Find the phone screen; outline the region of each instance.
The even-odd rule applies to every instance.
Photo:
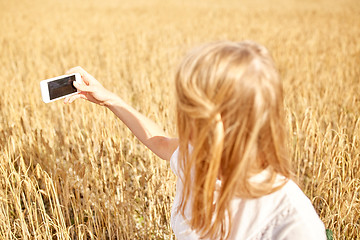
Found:
[[[73,85],[74,80],[75,82],[75,75],[73,75],[68,77],[67,77],[56,80],[49,82],[48,83],[49,94],[50,100],[52,100],[69,94],[77,92],[77,90]]]

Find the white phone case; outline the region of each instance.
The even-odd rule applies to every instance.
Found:
[[[74,76],[76,82],[81,83],[82,81],[81,75],[78,73],[73,73],[75,74],[64,75],[40,81],[40,86],[42,98],[42,100],[46,103],[52,102],[78,93],[80,91],[77,91],[69,93],[69,91],[73,91],[74,90],[72,84],[66,83],[64,85],[63,81],[67,81],[66,80],[70,81],[71,77]],[[62,81],[62,86],[57,88],[51,87],[51,85],[55,85],[60,82]],[[56,95],[54,96],[50,96],[52,91],[56,91],[57,89]],[[66,90],[61,90],[64,89]]]

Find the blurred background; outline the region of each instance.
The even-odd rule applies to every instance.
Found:
[[[163,127],[171,135],[176,135],[173,78],[177,65],[188,50],[203,43],[220,40],[242,41],[252,40],[266,46],[273,55],[284,83],[286,112],[290,139],[289,146],[297,181],[312,202],[321,219],[333,234],[334,239],[360,239],[360,178],[359,144],[360,138],[359,80],[360,72],[360,2],[356,0],[270,0],[200,0],[196,1],[184,0],[74,0],[0,0],[0,220],[0,239],[174,239],[170,224],[170,211],[175,189],[175,180],[168,163],[159,159],[137,141],[121,122],[109,110],[80,100],[70,105],[64,105],[61,100],[47,105],[42,102],[39,84],[41,80],[61,75],[74,66],[81,66],[108,88]]]

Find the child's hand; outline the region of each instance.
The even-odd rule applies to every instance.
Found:
[[[74,86],[80,91],[79,93],[65,98],[64,103],[71,103],[77,99],[82,98],[94,103],[101,105],[105,105],[110,101],[114,94],[109,91],[102,86],[95,78],[88,73],[82,68],[78,66],[67,71],[66,74],[76,73],[80,73],[81,77],[82,77],[83,83],[81,84],[74,82]]]

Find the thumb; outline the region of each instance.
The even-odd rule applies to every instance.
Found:
[[[80,84],[80,83],[74,81],[73,84],[75,88],[81,91],[86,92],[91,92],[92,90],[92,88],[91,87],[84,84]]]

